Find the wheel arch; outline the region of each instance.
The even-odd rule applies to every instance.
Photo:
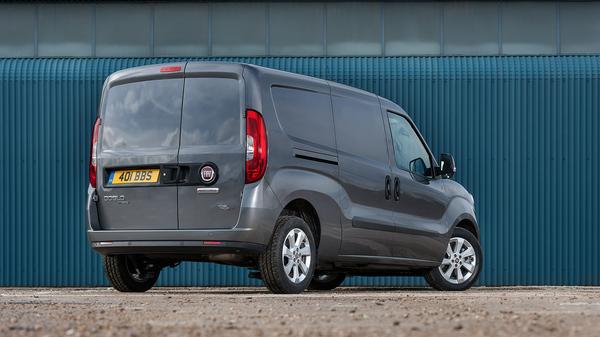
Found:
[[[333,178],[325,174],[318,172],[295,168],[279,169],[276,174],[271,177],[269,184],[282,205],[279,215],[299,212],[302,218],[308,215],[318,237],[319,257],[319,262],[333,261],[339,252],[341,244],[341,206],[339,201],[344,193],[342,186]]]
[[[444,236],[449,240],[456,227],[460,227],[470,231],[472,233],[479,239],[480,235],[479,226],[474,211],[473,204],[467,199],[460,197],[453,197],[448,205],[446,214],[445,215],[445,221],[446,226]]]
[[[307,200],[303,198],[297,198],[292,200],[285,205],[281,211],[280,216],[289,215],[297,216],[303,219],[309,226],[313,231],[317,243],[317,247],[319,246],[321,234],[321,225],[318,213],[314,206]]]
[[[453,197],[448,207],[443,224],[443,230],[438,234],[442,235],[439,238],[440,248],[437,260],[441,262],[443,258],[446,247],[454,232],[455,228],[460,227],[465,229],[472,233],[479,240],[480,235],[478,223],[471,203],[464,198]]]
[[[480,234],[479,229],[476,223],[476,221],[471,215],[467,214],[464,215],[464,216],[459,219],[457,219],[457,221],[453,227],[456,228],[462,228],[470,232],[479,240],[480,238]]]

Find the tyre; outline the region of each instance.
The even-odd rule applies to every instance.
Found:
[[[440,266],[432,269],[426,273],[425,278],[428,284],[432,287],[438,290],[449,291],[462,291],[471,287],[476,281],[479,276],[482,266],[483,260],[483,256],[479,241],[472,233],[462,228],[456,228],[449,242],[442,262]]]
[[[107,278],[115,289],[121,292],[144,292],[152,288],[158,279],[160,272],[160,268],[149,262],[133,256],[123,255],[117,255],[115,256],[105,256],[103,261],[105,273]]]
[[[308,288],[311,290],[317,290],[321,291],[332,290],[340,286],[345,279],[346,275],[342,273],[328,272],[330,273],[325,273],[313,276],[313,278]]]
[[[313,277],[314,271],[317,261],[317,254],[316,243],[312,231],[306,222],[301,218],[294,216],[281,216],[277,220],[273,236],[265,251],[259,258],[259,267],[262,278],[268,289],[274,293],[289,294],[295,294],[304,291],[308,286]]]

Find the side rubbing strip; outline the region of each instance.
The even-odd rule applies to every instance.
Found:
[[[296,159],[297,158],[314,161],[324,163],[335,165],[338,165],[338,162],[336,161],[326,159],[318,158],[310,156],[305,155],[295,154]]]
[[[357,217],[352,218],[352,227],[379,231],[392,232],[397,232],[397,227],[394,223],[378,222],[374,222],[373,220],[369,220]]]

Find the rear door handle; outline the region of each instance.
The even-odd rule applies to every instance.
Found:
[[[394,180],[394,200],[396,201],[400,200],[400,182],[398,177],[395,177]]]
[[[385,179],[385,199],[388,200],[390,199],[392,191],[391,190],[391,179],[389,175],[387,175]]]
[[[219,188],[217,187],[198,187],[195,191],[199,194],[214,194],[219,193]]]
[[[161,184],[174,184],[178,183],[180,172],[180,167],[178,166],[168,166],[166,165],[161,168],[161,175],[160,180]]]

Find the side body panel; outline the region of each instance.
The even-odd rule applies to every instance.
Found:
[[[396,231],[394,204],[386,194],[386,187],[389,183],[390,171],[385,131],[378,98],[374,95],[353,88],[331,83],[332,99],[339,159],[339,178],[345,192],[341,201],[342,209],[342,221],[343,240],[340,255],[398,257],[400,250],[398,244],[399,235]]]
[[[399,197],[395,207],[397,218],[397,230],[401,235],[399,244],[402,248],[401,257],[426,261],[441,261],[451,234],[459,216],[464,216],[465,212],[473,212],[472,205],[470,210],[465,208],[464,197],[459,201],[454,199],[457,193],[466,194],[457,188],[447,189],[448,184],[460,185],[450,180],[438,178],[429,179],[410,172],[397,166],[395,162],[392,135],[388,132],[388,142],[393,145],[389,147],[393,177],[398,179],[399,185]],[[386,129],[390,127],[387,115],[392,112],[402,116],[408,120],[426,148],[433,166],[437,165],[427,144],[410,118],[400,107],[384,99],[380,99],[382,108],[385,117]],[[468,218],[474,219],[474,214]]]
[[[397,206],[397,230],[402,236],[402,256],[409,258],[436,261],[440,253],[446,250],[446,240],[444,236],[452,222],[448,222],[444,216],[449,205],[449,199],[444,190],[444,181],[440,179],[425,180],[394,166],[392,170],[394,178],[398,177],[400,182],[400,196]]]
[[[267,129],[268,145],[268,167],[264,177],[281,203],[281,210],[292,201],[300,199],[308,201],[318,214],[320,227],[319,260],[320,265],[332,262],[338,254],[341,238],[339,203],[343,190],[337,180],[338,175],[337,154],[332,130],[327,134],[323,134],[322,130],[332,123],[331,107],[329,101],[329,87],[327,82],[317,79],[248,65],[244,72],[247,90],[246,100],[248,108],[255,109],[263,115]],[[307,126],[300,113],[311,114],[308,118],[322,120],[322,125],[313,127]],[[309,97],[316,99],[309,111],[298,109],[299,105],[312,104],[305,101]],[[277,91],[274,98],[273,87]],[[295,90],[300,90],[296,95]]]

